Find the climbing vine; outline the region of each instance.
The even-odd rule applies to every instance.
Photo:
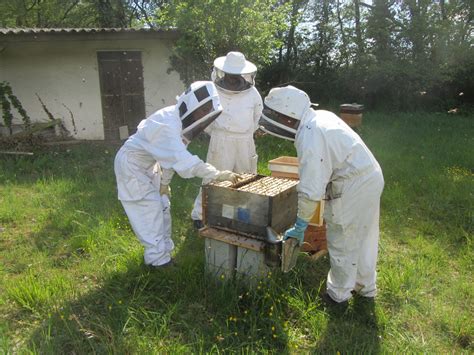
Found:
[[[21,103],[15,95],[13,94],[12,89],[9,83],[5,81],[0,82],[0,101],[2,108],[2,112],[3,120],[5,125],[9,130],[11,135],[12,131],[12,127],[13,115],[11,111],[13,106],[19,113],[26,128],[29,128],[31,124],[31,120],[30,118],[24,109]]]

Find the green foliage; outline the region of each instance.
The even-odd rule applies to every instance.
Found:
[[[285,27],[284,21],[287,9],[285,6],[277,6],[275,0],[246,0],[242,1],[232,0],[213,1],[203,0],[191,0],[189,1],[173,1],[162,15],[160,25],[179,29],[182,35],[175,46],[175,52],[172,58],[173,69],[179,72],[183,80],[188,83],[198,79],[202,80],[209,78],[213,61],[216,57],[221,56],[232,50],[237,50],[242,52],[252,61],[258,64],[263,64],[269,61],[269,56],[272,50],[279,45],[279,41],[275,37],[275,33]]]
[[[0,2],[0,27],[37,27],[41,28],[102,27],[130,27],[136,23],[141,15],[141,8],[147,5],[147,1],[117,0],[86,0],[82,1],[76,0],[11,0]]]
[[[15,95],[13,94],[11,86],[8,82],[4,81],[5,82],[0,82],[0,100],[2,107],[2,112],[5,125],[10,131],[11,134],[12,130],[11,126],[13,119],[13,115],[11,111],[12,106],[17,110],[21,117],[26,128],[30,127],[31,122],[30,118],[24,109],[21,103]]]

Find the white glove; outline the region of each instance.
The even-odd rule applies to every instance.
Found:
[[[169,185],[161,184],[160,187],[160,195],[165,195],[169,197],[170,197],[171,191],[170,187]]]
[[[305,194],[299,192],[298,197],[298,207],[297,216],[301,219],[306,222],[309,222],[313,216],[316,210],[318,203],[318,201],[311,200],[307,198]]]
[[[169,169],[161,168],[161,184],[164,185],[169,185],[173,177],[175,172],[173,169]]]
[[[233,184],[237,183],[240,179],[240,175],[228,170],[223,170],[225,171],[219,171],[216,176],[215,179],[217,181],[229,181]]]

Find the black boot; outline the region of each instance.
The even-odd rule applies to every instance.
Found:
[[[204,227],[202,220],[193,220],[193,224],[194,228],[198,230]]]

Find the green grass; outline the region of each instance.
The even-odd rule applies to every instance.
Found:
[[[142,249],[132,232],[116,195],[112,161],[117,147],[100,144],[61,146],[38,152],[32,157],[0,155],[0,353],[222,353],[226,352],[297,353],[469,353],[473,351],[474,325],[472,232],[474,145],[473,117],[425,114],[386,114],[366,113],[360,134],[381,163],[386,181],[382,202],[381,234],[378,276],[379,295],[373,303],[354,298],[346,311],[324,306],[318,294],[325,285],[325,277],[329,267],[327,256],[315,262],[300,257],[296,270],[284,275],[276,271],[253,287],[228,280],[217,282],[204,273],[204,244],[192,228],[189,215],[200,181],[175,178],[172,183],[173,234],[179,266],[174,270],[151,270],[142,265]],[[295,155],[294,146],[285,141],[262,137],[257,142],[260,159],[259,172],[268,174],[267,161],[282,155]],[[201,139],[192,143],[191,150],[204,157],[207,140]]]

